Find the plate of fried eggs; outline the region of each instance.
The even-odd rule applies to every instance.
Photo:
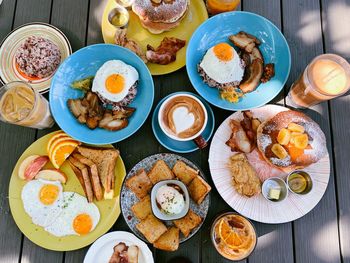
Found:
[[[118,142],[130,136],[138,130],[143,124],[147,118],[151,110],[154,97],[154,86],[152,77],[147,67],[139,57],[129,50],[116,45],[106,44],[96,44],[81,49],[75,52],[62,63],[56,72],[52,80],[49,97],[51,111],[55,120],[62,130],[75,139],[88,144],[100,145]],[[135,109],[131,116],[127,118],[127,125],[123,125],[121,129],[104,129],[99,127],[92,129],[76,120],[79,119],[71,113],[66,101],[70,99],[78,99],[84,97],[84,91],[70,87],[74,81],[80,80],[89,77],[94,77],[90,91],[98,95],[98,97],[104,108],[103,111],[118,110],[124,110],[126,107]],[[118,125],[118,122],[111,121],[108,125]],[[103,114],[103,120],[108,120]]]
[[[233,111],[246,110],[263,106],[277,96],[283,88],[288,78],[291,65],[291,56],[288,44],[280,30],[271,22],[267,19],[259,15],[247,12],[239,11],[233,11],[220,14],[212,17],[199,26],[192,36],[187,48],[186,59],[186,67],[189,78],[193,86],[200,95],[210,103],[220,108]],[[241,32],[256,39],[259,44],[256,44],[263,61],[262,67],[266,67],[267,64],[274,64],[274,74],[270,80],[263,84],[258,76],[260,83],[249,90],[237,89],[237,92],[223,93],[223,91],[229,87],[236,88],[246,80],[247,75],[258,75],[256,71],[250,72],[243,55],[247,55],[229,40],[229,38]],[[229,94],[233,97],[229,100],[224,96]],[[249,54],[250,59],[255,58],[255,54]],[[243,45],[253,44],[251,42],[241,44]]]
[[[60,167],[60,171],[66,175],[67,179],[65,183],[58,181],[42,179],[35,179],[28,181],[21,179],[18,174],[21,163],[29,156],[34,155],[46,155],[47,143],[54,133],[51,133],[39,139],[29,146],[19,159],[14,169],[10,180],[9,191],[9,202],[12,215],[17,225],[24,235],[34,243],[44,248],[57,251],[66,251],[75,250],[86,246],[92,243],[111,228],[120,215],[119,196],[122,183],[126,173],[124,164],[120,156],[117,159],[115,171],[115,194],[113,199],[105,199],[88,203],[83,190],[79,181],[67,161]],[[52,165],[49,163],[45,165],[45,169],[53,169]]]

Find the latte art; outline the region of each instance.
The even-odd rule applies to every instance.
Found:
[[[202,128],[205,122],[205,114],[203,109],[201,105],[195,100],[190,97],[184,96],[178,96],[168,101],[164,107],[162,114],[162,120],[167,131],[172,134],[179,138],[188,138],[193,136],[199,132]]]

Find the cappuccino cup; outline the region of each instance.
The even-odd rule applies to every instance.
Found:
[[[165,134],[172,139],[179,141],[189,141],[194,140],[194,141],[200,149],[207,147],[207,143],[201,135],[205,129],[208,119],[208,113],[203,103],[196,97],[192,95],[184,93],[179,93],[169,97],[161,104],[158,116],[158,120],[160,127]]]

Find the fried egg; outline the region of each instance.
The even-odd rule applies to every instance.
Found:
[[[70,235],[85,235],[89,233],[94,230],[100,219],[100,214],[98,209],[96,205],[92,203],[88,203],[86,198],[76,193],[72,192],[63,192],[64,199],[63,204],[63,208],[62,212],[51,225],[45,227],[45,230],[55,236],[60,237]]]
[[[239,82],[242,80],[244,73],[244,68],[241,63],[241,59],[236,51],[233,47],[226,43],[220,43],[208,49],[201,62],[200,66],[209,77],[219,83],[222,84],[234,82]]]
[[[29,182],[23,187],[22,191],[21,196],[23,203],[24,208],[26,212],[31,218],[33,223],[40,226],[45,227],[53,223],[56,219],[62,212],[63,198],[63,189],[61,184],[57,181],[49,181],[38,179],[40,180],[33,180]]]
[[[139,78],[139,74],[135,68],[119,60],[111,60],[106,62],[100,67],[95,76],[92,87],[92,91],[98,93],[102,97],[111,102],[118,102],[124,99],[128,94],[130,89],[135,83]]]

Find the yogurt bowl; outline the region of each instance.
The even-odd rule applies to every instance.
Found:
[[[176,220],[184,217],[188,213],[190,204],[190,199],[189,194],[187,188],[185,184],[178,180],[165,180],[159,182],[153,186],[151,193],[151,206],[154,216],[161,220]]]

